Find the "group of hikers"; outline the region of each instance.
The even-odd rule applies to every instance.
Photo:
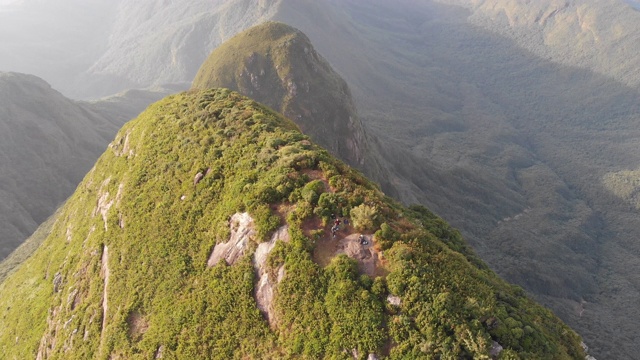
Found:
[[[349,225],[349,221],[346,217],[342,220],[336,217],[335,214],[331,214],[331,218],[335,220],[334,221],[333,224],[331,228],[332,238],[336,238],[336,234],[339,230],[342,222],[345,226]],[[364,235],[360,234],[358,239],[361,245],[368,245],[368,241]]]
[[[342,221],[333,214],[331,215],[334,220],[333,226],[331,227],[332,237],[335,238],[336,236],[337,231],[340,229],[340,225]],[[346,218],[344,218],[344,224],[345,226],[349,224],[348,219]]]

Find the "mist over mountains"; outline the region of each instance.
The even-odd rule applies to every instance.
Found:
[[[106,50],[109,35],[117,1],[98,0],[90,1],[68,0],[53,3],[46,1],[28,0],[2,5],[0,13],[0,71],[11,71],[32,74],[43,78],[59,91],[68,96],[72,93],[74,98],[87,98],[86,89],[79,78],[82,72],[89,68],[99,55]],[[110,95],[116,92],[110,92],[102,95]]]
[[[0,192],[3,200],[0,204],[0,258],[4,258],[32,233],[72,192],[121,126],[146,107],[150,103],[175,90],[169,89],[150,91],[130,91],[93,102],[81,102],[68,99],[52,88],[49,84],[35,76],[15,73],[0,73],[0,153],[2,157],[0,164]]]
[[[72,191],[104,149],[101,145],[106,143],[123,123],[118,123],[94,111],[90,107],[72,101],[64,97],[42,80],[33,76],[11,73],[0,73],[0,154],[2,154],[0,191],[2,195],[1,231],[0,257],[4,258],[36,229]]]
[[[240,31],[270,18],[277,7],[278,2],[258,2],[247,0],[224,1],[217,4],[202,0],[190,1],[187,7],[184,3],[149,0],[138,1],[128,0],[98,0],[90,1],[66,0],[54,4],[49,2],[32,0],[8,5],[0,15],[0,40],[5,44],[0,51],[0,70],[9,70],[35,74],[46,79],[67,96],[85,99],[106,96],[128,89],[178,83],[187,88],[200,65],[213,48]],[[54,46],[42,46],[44,41]]]
[[[633,7],[634,9],[639,10],[640,10],[640,2],[635,0],[627,0],[626,3],[627,3]]]
[[[37,1],[24,1],[0,13],[0,70],[18,70],[42,76],[67,95],[92,98],[128,88],[175,82],[186,88],[211,50],[243,29],[266,20],[280,20],[303,31],[317,50],[348,83],[359,117],[379,158],[389,173],[378,178],[387,192],[407,203],[423,203],[460,229],[482,258],[501,275],[525,288],[550,307],[583,336],[597,358],[632,358],[637,350],[640,314],[634,305],[640,290],[637,277],[640,228],[637,214],[638,124],[638,13],[625,1],[541,1],[524,3],[508,1],[288,1],[273,2],[227,1],[214,5],[194,1],[187,6],[165,1],[62,2],[53,10]],[[16,33],[13,29],[34,27],[49,13],[41,28],[60,44],[44,49],[28,30]],[[70,40],[59,18],[84,30],[83,37]]]
[[[565,65],[574,66],[608,76],[622,83],[636,88],[640,83],[638,71],[638,59],[633,50],[640,36],[636,31],[638,13],[632,9],[638,5],[638,1],[588,1],[584,0],[566,1],[545,1],[529,3],[495,0],[472,1],[464,0],[441,1],[450,4],[458,4],[470,10],[469,22],[475,25],[513,40],[521,47],[530,51],[540,57]]]

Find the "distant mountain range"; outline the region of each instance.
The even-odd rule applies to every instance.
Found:
[[[214,47],[241,30],[271,18],[279,1],[256,6],[253,1],[245,0],[224,1],[214,5],[209,1],[201,0],[190,1],[188,5],[177,2],[158,2],[154,0],[97,0],[89,3],[77,0],[64,0],[55,4],[34,0],[28,0],[17,4],[10,5],[7,11],[0,12],[0,40],[3,44],[0,54],[0,70],[9,69],[38,75],[46,79],[67,96],[86,99],[110,95],[127,89],[179,83],[187,88],[204,59]],[[52,46],[42,47],[42,41],[48,41]]]
[[[79,6],[69,13],[70,1],[58,4],[61,13],[50,12],[50,19],[63,17],[81,28],[85,18],[95,25],[82,41],[64,45],[64,51],[43,50],[26,29],[0,48],[0,70],[14,57],[26,69],[60,75],[53,87],[66,87],[65,93],[89,98],[132,87],[144,87],[167,82],[179,83],[178,87],[186,89],[211,50],[243,29],[266,20],[279,20],[300,29],[349,86],[357,116],[366,135],[365,145],[379,165],[361,168],[382,184],[385,191],[406,203],[423,203],[457,227],[496,272],[528,290],[582,334],[596,357],[630,359],[637,353],[639,312],[632,306],[640,293],[635,269],[640,265],[636,240],[640,235],[637,205],[639,156],[637,144],[638,94],[638,15],[626,1],[542,1],[524,3],[497,0],[385,1],[281,1],[253,5],[240,1],[222,1],[212,9],[202,1],[181,7],[172,3],[112,1]],[[36,10],[36,1],[24,1],[9,18],[0,12],[0,30],[20,23],[29,28],[25,15]],[[40,26],[53,36],[66,39],[54,20]],[[93,6],[102,6],[100,19],[88,15]]]
[[[141,111],[146,104],[163,96],[165,92],[153,92],[133,91],[94,103],[78,102],[66,98],[41,79],[34,76],[15,73],[0,73],[0,157],[0,192],[2,200],[0,204],[0,259],[4,258],[32,233],[71,193],[121,126]]]
[[[33,76],[10,73],[0,73],[0,153],[3,159],[0,163],[0,171],[2,200],[0,204],[2,221],[1,247],[0,256],[3,258],[33,232],[69,195],[103,150],[103,146],[120,125],[82,105],[65,98],[43,81]]]

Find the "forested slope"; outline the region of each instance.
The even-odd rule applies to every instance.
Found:
[[[371,182],[309,141],[293,124],[264,106],[227,90],[206,90],[178,94],[162,100],[124,126],[60,212],[46,240],[31,258],[0,284],[0,350],[9,358],[150,358],[258,358],[300,356],[312,358],[364,358],[371,354],[396,358],[431,356],[450,358],[487,358],[492,351],[506,358],[576,359],[585,357],[577,335],[547,310],[529,300],[522,290],[499,279],[469,249],[456,231],[423,207],[406,208],[387,197]],[[329,231],[334,216],[346,220],[333,237]]]

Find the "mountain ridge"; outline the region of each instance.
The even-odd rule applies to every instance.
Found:
[[[0,157],[0,192],[3,200],[0,206],[0,258],[4,258],[34,231],[70,194],[110,141],[120,126],[140,112],[145,107],[147,102],[156,100],[166,94],[166,90],[132,92],[93,102],[79,102],[66,98],[43,80],[33,75],[0,72]]]
[[[3,159],[0,163],[0,191],[2,195],[2,246],[0,258],[4,258],[42,222],[46,219],[69,194],[103,149],[99,144],[106,144],[108,140],[117,130],[117,125],[99,114],[64,97],[41,79],[34,76],[14,73],[0,73],[0,146]]]
[[[192,84],[192,88],[199,89],[226,87],[244,94],[275,109],[296,122],[303,132],[312,136],[316,142],[352,165],[362,167],[367,152],[364,129],[358,117],[347,84],[315,50],[309,39],[300,31],[283,23],[267,22],[251,28],[233,37],[214,50],[200,68]]]
[[[585,357],[577,336],[549,312],[527,299],[522,290],[503,282],[475,257],[455,231],[423,207],[405,208],[384,195],[364,177],[309,141],[293,123],[254,101],[224,89],[175,94],[155,104],[123,128],[62,209],[49,236],[38,250],[0,285],[0,294],[11,292],[12,296],[0,296],[0,321],[4,330],[0,335],[0,348],[7,356],[53,358],[186,356],[263,358],[267,356],[352,357],[363,358],[371,354],[385,355],[385,339],[391,339],[390,358],[432,354],[436,356],[488,356],[497,341],[505,356],[531,356],[563,359]],[[275,282],[275,309],[279,319],[272,329],[262,317],[254,298],[256,278],[250,256],[240,257],[236,264],[207,266],[209,256],[238,229],[233,215],[248,211],[255,223],[255,234],[246,236],[247,255],[267,242],[273,231],[287,224],[290,241],[276,241],[266,263],[272,272],[284,265],[283,279]],[[333,222],[332,213],[351,219],[350,225],[342,224],[336,235],[344,240],[362,233],[372,244],[352,243],[360,251],[380,252],[382,276],[364,276],[359,268],[358,259],[330,252],[328,266],[318,265],[318,253],[333,241],[328,229]],[[399,305],[387,305],[387,294],[401,298]]]

